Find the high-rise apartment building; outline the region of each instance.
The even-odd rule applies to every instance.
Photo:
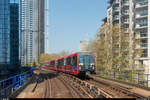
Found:
[[[19,4],[18,0],[0,0],[0,75],[3,74],[7,74],[6,71],[10,71],[15,70],[19,67]]]
[[[128,31],[129,28],[133,34],[136,33],[140,35],[140,38],[142,43],[140,45],[140,49],[144,50],[143,51],[143,53],[141,57],[138,61],[139,62],[146,65],[146,69],[147,73],[150,73],[150,34],[150,1],[148,0],[109,0],[110,5],[107,10],[107,22],[109,22],[113,24],[118,24],[125,27],[125,32],[129,32]]]
[[[21,61],[22,65],[24,65],[29,64],[34,62],[38,62],[38,59],[41,53],[44,53],[44,6],[45,8],[44,4],[45,0],[21,0],[21,45],[22,43],[21,50]]]

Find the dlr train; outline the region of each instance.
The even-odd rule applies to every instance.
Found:
[[[44,64],[43,67],[46,69],[54,70],[55,71],[62,72],[78,76],[85,76],[89,74],[96,74],[96,58],[94,54],[95,53],[89,52],[79,52],[72,54],[68,56],[64,57],[54,60],[52,60]]]

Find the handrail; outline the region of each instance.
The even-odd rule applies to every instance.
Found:
[[[33,75],[33,67],[29,67],[31,68],[27,71],[22,73],[8,78],[0,81],[0,98],[7,98],[15,92],[26,83],[29,78]]]
[[[109,73],[102,70],[99,70],[97,74],[105,78],[108,78],[116,80],[120,80],[128,83],[131,83],[135,84],[139,86],[143,86],[149,88],[150,86],[150,74],[145,74],[133,72],[128,72],[114,71],[109,71]]]

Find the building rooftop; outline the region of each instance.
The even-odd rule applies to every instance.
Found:
[[[111,4],[112,4],[114,0],[108,0],[108,3]]]

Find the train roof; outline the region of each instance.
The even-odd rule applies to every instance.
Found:
[[[89,52],[85,51],[83,52],[79,52],[73,53],[67,56],[62,57],[55,60],[60,60],[65,58],[73,56],[77,54],[78,54],[82,53],[80,54],[85,53],[92,53],[94,52]]]

